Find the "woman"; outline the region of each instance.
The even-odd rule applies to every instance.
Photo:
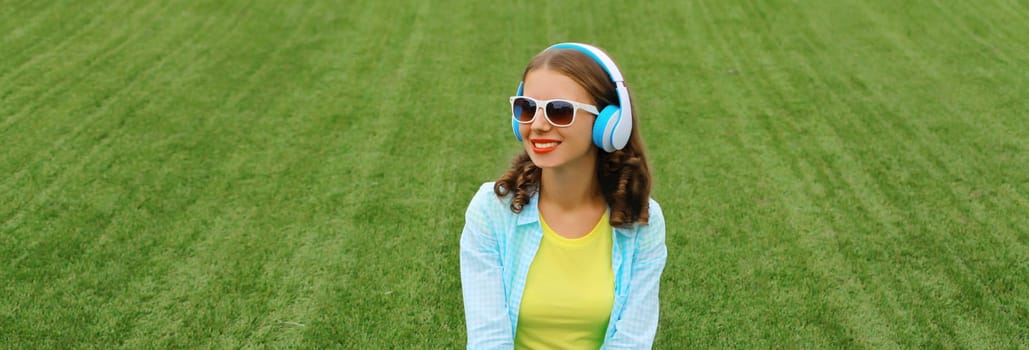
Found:
[[[650,198],[651,177],[635,114],[621,74],[610,58],[598,48],[584,44],[566,43],[554,45],[534,57],[525,69],[516,96],[511,97],[513,131],[525,150],[496,182],[484,184],[470,202],[460,244],[461,273],[469,349],[498,348],[651,348],[658,324],[660,278],[666,259],[664,220],[659,205]]]

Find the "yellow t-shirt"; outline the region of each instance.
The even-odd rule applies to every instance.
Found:
[[[602,345],[614,300],[614,277],[612,269],[612,229],[606,212],[587,236],[575,239],[564,238],[556,233],[540,218],[543,234],[543,238],[529,270],[520,308],[515,339],[515,349],[598,349]]]

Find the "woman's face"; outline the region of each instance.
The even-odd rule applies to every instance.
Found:
[[[596,116],[577,108],[574,122],[569,127],[556,127],[550,124],[544,116],[543,106],[540,106],[532,123],[519,125],[519,131],[522,136],[524,146],[534,164],[541,168],[584,168],[592,170],[595,165],[597,150],[591,139],[593,126]],[[541,68],[529,72],[524,79],[523,95],[541,101],[553,99],[564,99],[592,105],[594,101],[584,88],[567,76],[557,71]]]

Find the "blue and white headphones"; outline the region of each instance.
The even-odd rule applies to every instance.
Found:
[[[603,68],[615,85],[618,98],[618,105],[609,105],[604,107],[597,116],[593,128],[592,137],[593,143],[608,153],[625,148],[631,134],[632,126],[632,111],[628,88],[626,87],[620,71],[611,58],[598,48],[590,45],[579,43],[559,43],[549,47],[544,51],[554,49],[573,49],[583,53],[590,57]],[[522,141],[522,137],[519,131],[519,124],[512,114],[512,128],[518,141]],[[519,83],[516,96],[522,96],[524,81]]]

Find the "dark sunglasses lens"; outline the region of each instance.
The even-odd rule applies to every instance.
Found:
[[[556,125],[565,126],[572,124],[575,109],[573,105],[564,101],[552,101],[547,105],[546,112],[550,121]]]
[[[524,98],[516,98],[513,103],[512,110],[513,115],[518,121],[523,122],[528,122],[532,120],[537,109],[536,103],[530,99]]]

